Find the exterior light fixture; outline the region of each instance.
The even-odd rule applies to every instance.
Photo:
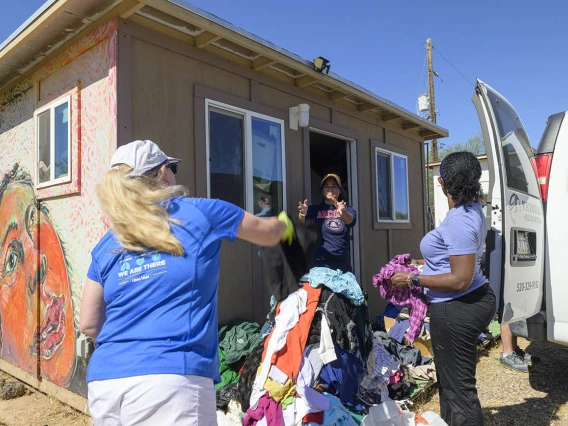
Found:
[[[313,62],[315,71],[322,73],[325,71],[327,75],[328,74],[330,69],[329,60],[326,59],[322,57],[317,57]]]
[[[289,108],[289,126],[291,130],[298,130],[298,127],[304,128],[309,126],[309,110],[310,108],[308,104],[300,104],[297,106]]]

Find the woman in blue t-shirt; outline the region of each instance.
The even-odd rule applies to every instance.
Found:
[[[258,218],[234,205],[220,200],[187,198],[185,188],[177,185],[175,176],[180,159],[168,157],[152,141],[135,141],[117,149],[111,160],[111,168],[104,177],[97,191],[102,209],[111,221],[112,227],[92,251],[92,260],[83,294],[80,316],[80,331],[96,341],[96,348],[90,360],[87,373],[89,409],[95,425],[125,424],[216,424],[216,414],[214,382],[220,382],[217,346],[217,290],[219,270],[219,253],[222,241],[240,238],[262,246],[274,246],[282,239],[293,239],[294,231],[289,219],[284,213],[278,218]]]
[[[349,237],[350,229],[355,225],[357,217],[356,211],[343,200],[343,190],[339,176],[335,174],[328,174],[322,179],[321,188],[323,199],[320,204],[308,206],[308,200],[299,203],[299,220],[302,224],[307,220],[312,220],[317,222],[321,229],[321,243],[316,251],[312,267],[324,267],[345,272],[352,272],[350,253],[350,241]]]
[[[424,259],[423,275],[396,273],[391,280],[394,287],[419,286],[424,288],[424,292],[430,303],[430,330],[440,390],[441,417],[451,426],[483,426],[483,415],[476,389],[477,338],[494,316],[496,308],[496,298],[481,270],[480,264],[483,253],[487,229],[486,219],[481,207],[482,191],[480,183],[481,167],[477,158],[470,152],[458,152],[447,155],[441,163],[439,182],[448,200],[449,211],[441,225],[423,237],[420,248]]]

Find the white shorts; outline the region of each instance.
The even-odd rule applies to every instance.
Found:
[[[216,408],[216,393],[212,379],[191,375],[157,374],[88,382],[88,403],[91,416],[96,426],[119,426],[142,425],[150,426],[189,425],[210,426],[217,425]]]

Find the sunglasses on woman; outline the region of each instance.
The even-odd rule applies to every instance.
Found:
[[[171,170],[174,175],[176,175],[178,170],[177,168],[177,164],[168,164],[167,167],[168,168]]]

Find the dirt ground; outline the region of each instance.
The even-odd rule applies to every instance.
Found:
[[[477,368],[477,387],[483,411],[486,426],[568,426],[568,347],[564,347],[546,343],[531,343],[519,338],[519,346],[530,353],[541,357],[541,362],[535,365],[530,373],[520,373],[501,367],[499,360],[501,349],[500,344],[492,349],[481,358]],[[429,410],[439,412],[439,400],[437,392],[429,403],[413,411],[421,412]]]
[[[500,345],[486,352],[478,364],[478,388],[485,419],[486,426],[568,426],[568,347],[539,343],[530,343],[520,339],[519,345],[533,354],[541,357],[542,362],[535,365],[534,371],[528,374],[521,374],[501,367],[499,363]],[[30,389],[25,396],[10,401],[0,401],[0,426],[84,426],[92,424],[89,417],[47,396]],[[413,409],[417,412],[431,410],[439,412],[439,401],[436,393],[430,402]],[[15,380],[0,371],[0,379]]]
[[[83,426],[92,425],[91,418],[83,414],[58,401],[28,387],[25,396],[10,400],[0,400],[0,426]],[[7,383],[17,380],[0,371],[0,380],[5,379]]]

